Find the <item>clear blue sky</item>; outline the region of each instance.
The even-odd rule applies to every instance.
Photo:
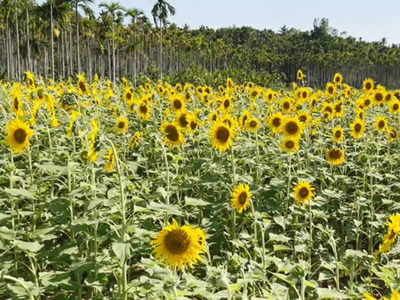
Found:
[[[170,18],[170,21],[182,26],[188,24],[190,28],[198,28],[201,24],[214,28],[233,26],[250,26],[260,29],[270,29],[277,31],[284,25],[302,30],[311,30],[314,18],[320,18],[324,17],[329,19],[330,26],[335,28],[340,32],[346,31],[349,35],[368,41],[376,41],[386,37],[388,43],[400,44],[400,0],[333,0],[329,1],[324,0],[219,0],[168,0],[176,9],[176,15]],[[118,2],[123,6],[140,8],[151,18],[150,12],[156,0],[113,0]],[[96,0],[96,4],[103,2],[113,2],[110,0]]]

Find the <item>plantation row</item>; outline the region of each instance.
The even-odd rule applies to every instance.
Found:
[[[337,72],[323,91],[305,87],[305,74],[299,69],[291,90],[276,90],[251,83],[239,84],[229,78],[216,89],[187,83],[172,86],[167,82],[148,82],[136,88],[126,77],[117,84],[94,77],[92,83],[81,73],[75,81],[59,82],[47,81],[27,71],[23,82],[1,82],[0,101],[2,133],[0,151],[0,294],[4,298],[55,299],[317,299],[399,299],[400,263],[397,237],[400,231],[399,136],[400,90],[389,90],[368,78],[360,91],[343,82],[343,76]]]

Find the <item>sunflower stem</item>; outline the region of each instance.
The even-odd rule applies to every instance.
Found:
[[[98,246],[98,230],[99,214],[98,210],[97,205],[97,203],[95,209],[94,207],[95,213],[94,236],[93,247],[93,260],[96,265],[97,260]],[[92,163],[91,166],[91,183],[93,196],[93,200],[95,203],[97,199],[96,188],[96,183],[95,172],[94,163]],[[96,289],[94,287],[91,292],[91,293],[93,297],[96,293]],[[93,278],[97,278],[98,273],[98,269],[96,267],[95,270],[95,277]]]
[[[309,239],[310,243],[309,248],[310,246],[309,253],[309,259],[310,275],[312,272],[312,259],[313,241],[313,219],[311,205],[311,199],[308,206],[309,210],[309,223],[310,229],[309,227],[310,233]]]
[[[33,176],[32,159],[31,148],[32,147],[28,146],[28,159],[30,178],[30,186],[34,185],[33,184]],[[35,232],[36,226],[36,208],[35,197],[32,197],[32,232]]]
[[[233,178],[233,184],[235,184],[236,180],[236,168],[235,164],[234,157],[233,147],[231,147],[231,162],[232,166]]]
[[[169,205],[170,189],[170,181],[169,166],[168,162],[167,153],[164,145],[162,141],[160,142],[163,151],[164,161],[166,170],[167,188],[166,203],[167,207]],[[165,216],[165,222],[167,225],[168,219],[168,214],[166,211]]]
[[[286,205],[285,216],[287,216],[289,212],[290,194],[291,176],[291,159],[292,159],[290,154],[289,153],[288,162],[288,176],[287,193],[287,200]]]
[[[255,134],[256,140],[256,152],[257,166],[259,166],[260,164],[260,154],[259,147],[258,136],[258,132],[257,130]],[[257,167],[256,168],[256,183],[258,186],[260,177],[259,171],[259,168]]]

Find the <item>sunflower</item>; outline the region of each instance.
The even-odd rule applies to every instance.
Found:
[[[7,132],[6,140],[7,144],[11,147],[12,151],[17,154],[22,152],[25,148],[29,147],[29,138],[33,135],[33,131],[29,128],[29,124],[16,119],[9,121],[9,123],[6,130]]]
[[[342,127],[335,127],[334,129],[333,127],[332,134],[332,139],[337,143],[341,143],[343,139],[344,135],[344,131]]]
[[[290,98],[285,98],[281,100],[280,105],[281,111],[285,113],[289,113],[292,109],[292,102]]]
[[[249,185],[245,184],[238,184],[240,185],[236,186],[232,194],[232,198],[231,200],[232,206],[236,209],[238,213],[241,213],[247,209],[249,205],[251,200],[250,201],[251,195]]]
[[[362,136],[365,130],[365,124],[363,120],[359,118],[356,118],[350,125],[351,133],[353,137],[353,138],[358,139]]]
[[[398,235],[400,231],[400,214],[396,214],[398,215],[392,215],[387,223],[388,229],[387,227],[387,232],[384,236],[383,241],[384,242],[379,245],[378,251],[374,254],[375,257],[379,255],[381,253],[389,252],[391,249],[394,242],[395,242]]]
[[[115,128],[117,132],[123,134],[127,131],[128,127],[128,122],[127,118],[123,117],[119,117],[116,121],[115,126]]]
[[[371,92],[374,88],[374,83],[373,79],[369,78],[368,78],[364,80],[362,86],[363,91],[367,93]]]
[[[240,127],[244,130],[246,128],[246,124],[249,119],[250,119],[251,115],[249,111],[248,110],[244,110],[241,115],[239,121]]]
[[[301,69],[300,68],[297,72],[296,76],[297,80],[302,81],[304,79],[304,75]]]
[[[216,121],[217,121],[219,115],[219,111],[215,110],[216,111],[213,111],[209,114],[208,119],[210,123],[212,123]]]
[[[343,163],[345,159],[345,154],[343,150],[341,149],[337,149],[337,148],[335,149],[328,149],[326,152],[326,159],[330,165],[334,166],[339,165]]]
[[[171,96],[169,100],[171,109],[174,111],[178,111],[185,110],[185,103],[182,97],[178,95],[176,95],[172,97]]]
[[[122,99],[125,101],[123,102],[130,103],[134,98],[133,89],[129,88],[125,88],[124,91]]]
[[[131,150],[134,149],[139,141],[140,137],[142,136],[141,132],[137,131],[131,138],[129,143],[129,147]]]
[[[97,135],[99,130],[96,118],[91,120],[92,130],[88,137],[90,142],[88,154],[88,157],[89,161],[93,162],[97,160],[97,153],[100,149],[99,140]]]
[[[175,123],[179,125],[182,130],[184,130],[188,129],[190,122],[190,117],[191,117],[190,113],[189,113],[185,111],[180,111],[176,114]]]
[[[336,73],[333,78],[333,81],[335,85],[341,85],[343,81],[343,77],[340,73]]]
[[[310,183],[305,181],[299,181],[293,190],[293,196],[297,204],[300,205],[304,204],[309,201],[311,201],[314,196],[314,192],[313,194],[314,189],[315,188],[311,187]]]
[[[290,137],[286,137],[282,139],[281,144],[281,150],[284,152],[289,153],[293,153],[298,151],[299,147],[299,140],[298,138]]]
[[[189,118],[189,122],[188,129],[189,133],[192,133],[198,130],[198,129],[201,125],[201,121],[198,118],[196,110],[195,112],[191,113]]]
[[[343,117],[344,113],[344,106],[342,101],[338,101],[333,104],[334,112],[334,116],[338,118],[339,118]]]
[[[328,120],[332,120],[332,119],[334,115],[334,106],[330,103],[325,102],[322,107],[321,109],[321,113],[323,117],[323,119]]]
[[[287,137],[292,137],[297,138],[301,136],[303,130],[303,126],[301,122],[295,117],[285,117],[283,121],[282,130],[283,134]]]
[[[251,131],[254,132],[256,132],[260,127],[260,122],[257,118],[253,117],[249,119],[248,119],[246,123],[246,128]]]
[[[108,173],[112,172],[114,170],[115,164],[115,156],[112,148],[110,148],[109,147],[108,152],[105,156],[106,163],[104,169],[105,172]]]
[[[16,117],[22,115],[22,103],[21,99],[22,95],[21,91],[18,89],[16,89],[12,91],[11,96],[11,108]]]
[[[67,131],[67,137],[70,138],[71,138],[74,133],[75,133],[76,129],[75,122],[79,115],[80,117],[81,113],[78,111],[73,110],[72,112],[71,110],[71,115],[69,125]]]
[[[282,128],[284,117],[281,112],[277,112],[266,118],[267,125],[272,132],[275,133],[280,133],[282,132]]]
[[[251,100],[255,100],[259,98],[261,94],[261,92],[259,88],[258,87],[254,87],[253,89],[252,87],[249,93],[249,97]]]
[[[226,124],[220,120],[213,123],[210,130],[210,139],[213,146],[221,152],[224,152],[229,149],[232,145],[232,140],[234,136],[234,131]]]
[[[389,129],[388,127],[387,133],[387,137],[390,143],[391,141],[391,143],[398,139],[398,133],[396,129],[392,127],[390,127]]]
[[[34,76],[31,72],[27,71],[24,73],[26,78],[26,82],[28,86],[28,87],[33,88],[35,87],[35,80]]]
[[[78,81],[77,85],[78,91],[80,95],[87,95],[89,92],[88,83],[87,85],[85,77],[82,73],[78,75],[77,74]]]
[[[370,108],[373,102],[373,100],[369,97],[365,97],[362,102],[362,105],[364,109],[366,109]]]
[[[378,105],[384,102],[386,94],[386,93],[384,89],[376,89],[373,94],[373,100],[375,105]]]
[[[396,99],[393,99],[389,102],[388,107],[389,105],[389,109],[392,114],[396,114],[400,112],[400,101]]]
[[[326,85],[326,94],[329,98],[333,98],[335,95],[336,91],[336,87],[333,83],[329,82]]]
[[[148,100],[147,102],[146,99],[144,99],[139,102],[136,108],[137,113],[140,118],[144,120],[149,120],[151,116],[151,107]]]
[[[308,124],[311,120],[311,116],[309,112],[307,111],[300,111],[302,112],[298,112],[297,117],[298,119],[304,126]]]
[[[164,135],[164,142],[170,147],[182,145],[184,141],[183,139],[183,135],[180,130],[178,126],[174,123],[169,122],[165,120],[161,126],[161,130]]]
[[[238,124],[237,120],[230,114],[225,114],[219,118],[220,121],[229,126],[231,130],[235,133],[237,128]]]
[[[233,107],[232,98],[228,96],[226,96],[222,99],[219,109],[224,112],[227,112],[231,111],[232,107]]]
[[[194,264],[202,260],[200,254],[206,251],[205,239],[205,235],[202,229],[187,225],[181,226],[178,225],[175,219],[171,222],[153,239],[152,243],[155,248],[154,251],[156,258],[160,260],[165,261],[170,268],[176,268],[181,269],[186,266],[190,267]]]
[[[275,92],[273,90],[269,89],[266,92],[265,90],[264,96],[264,100],[268,102],[272,102],[273,101],[275,96]]]
[[[387,128],[387,121],[385,117],[386,116],[378,116],[375,120],[375,127],[377,130],[382,132],[386,130]]]

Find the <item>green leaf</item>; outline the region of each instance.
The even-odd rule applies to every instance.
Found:
[[[335,290],[330,289],[326,288],[317,288],[317,292],[320,298],[323,299],[349,299],[350,297],[345,294],[342,293]]]
[[[24,251],[32,252],[36,252],[40,250],[43,246],[37,242],[28,242],[16,240],[15,239],[14,244],[15,246]]]
[[[203,200],[195,198],[187,197],[185,197],[185,206],[206,206],[211,204]]]

